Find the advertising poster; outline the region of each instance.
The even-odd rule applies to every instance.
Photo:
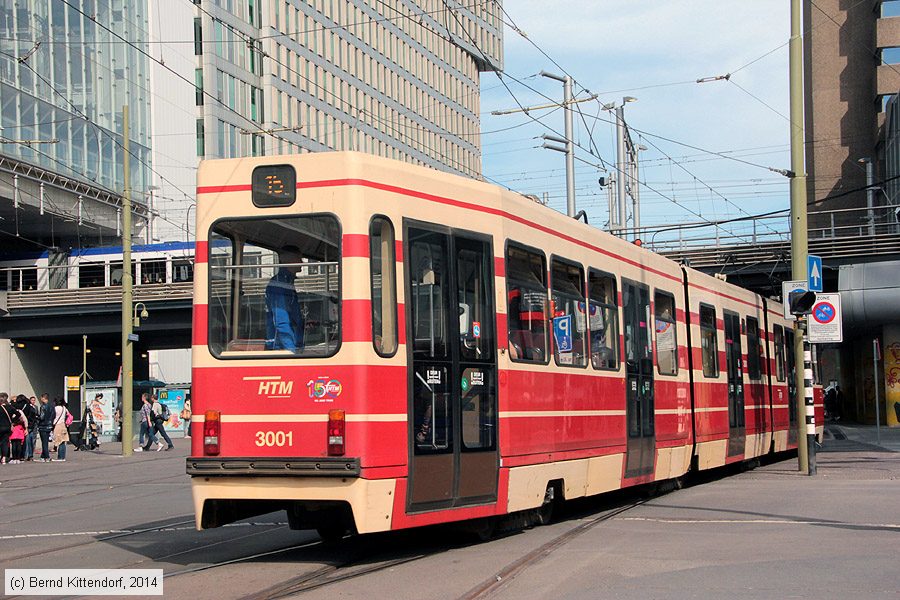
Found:
[[[164,404],[168,407],[170,414],[169,420],[165,422],[164,426],[167,432],[179,432],[183,431],[183,423],[180,414],[184,406],[187,390],[179,389],[170,389],[168,390],[162,389],[157,391],[157,395],[160,403]]]
[[[886,405],[886,417],[885,421],[888,426],[895,427],[900,426],[900,340],[895,338],[892,342],[886,332],[885,347],[883,352]],[[891,327],[892,332],[900,333],[900,328]]]
[[[86,397],[86,401],[93,413],[95,421],[100,425],[102,434],[106,436],[111,436],[115,434],[115,430],[114,416],[115,408],[118,404],[118,389],[114,388],[89,388],[85,390]]]

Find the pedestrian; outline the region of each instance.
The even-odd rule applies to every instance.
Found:
[[[49,394],[43,393],[40,398],[40,402],[37,428],[42,447],[40,456],[41,462],[50,462],[50,447],[55,416],[55,412],[54,407],[49,404]]]
[[[25,440],[25,461],[33,461],[37,431],[38,419],[39,421],[37,398],[32,395],[25,406],[22,410],[28,422],[28,429]]]
[[[0,392],[0,464],[8,463],[10,459],[10,437],[14,424],[16,410],[9,402],[9,395],[4,392]]]
[[[57,447],[57,461],[62,462],[66,462],[66,444],[70,441],[68,427],[72,422],[73,418],[71,414],[67,409],[65,401],[61,398],[56,398],[55,401],[56,406],[54,412],[55,414],[53,424],[53,440]]]
[[[185,399],[184,406],[180,414],[180,416],[183,422],[184,436],[186,438],[190,438],[190,425],[192,417],[191,400],[189,394],[188,397]]]
[[[27,428],[28,424],[27,419],[21,410],[17,410],[14,414],[14,421],[12,431],[10,435],[10,458],[9,462],[12,464],[17,464],[25,460],[25,451],[24,444],[27,433]]]
[[[137,452],[144,451],[148,451],[153,444],[157,442],[154,432],[153,415],[151,399],[149,393],[143,393],[141,398],[142,400],[142,406],[140,410],[140,425],[139,446],[134,450]],[[157,451],[161,450],[163,446],[160,441]],[[142,441],[146,438],[146,442]]]
[[[152,424],[153,430],[161,436],[167,443],[165,450],[172,450],[174,446],[168,434],[165,429],[165,423],[169,420],[168,408],[160,403],[155,393],[151,394],[152,406],[151,404],[152,418]],[[160,442],[157,451],[162,450],[162,442]]]

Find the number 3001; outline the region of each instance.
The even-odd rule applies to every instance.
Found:
[[[274,447],[293,446],[293,432],[276,431],[259,431],[255,433],[256,439],[255,444],[259,447]]]

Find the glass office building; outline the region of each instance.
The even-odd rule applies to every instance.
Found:
[[[144,189],[150,173],[150,101],[148,60],[142,52],[147,50],[147,0],[7,0],[0,3],[0,138],[3,142],[0,151],[3,155],[119,192],[123,189],[122,107],[127,104],[130,112],[131,184],[134,189]]]

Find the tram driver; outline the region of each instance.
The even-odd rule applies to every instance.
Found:
[[[297,274],[301,268],[302,255],[298,247],[290,245],[281,249],[278,254],[279,269],[267,284],[265,292],[266,308],[266,350],[287,350],[297,353],[303,349],[305,324],[294,282]]]

